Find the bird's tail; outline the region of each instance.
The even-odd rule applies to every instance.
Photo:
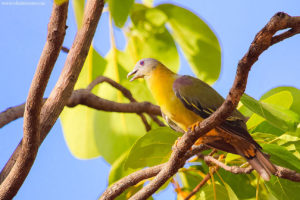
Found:
[[[273,174],[276,172],[276,168],[275,167],[265,155],[258,149],[256,149],[256,154],[254,157],[247,159],[249,164],[256,170],[265,181],[269,181],[272,174]]]

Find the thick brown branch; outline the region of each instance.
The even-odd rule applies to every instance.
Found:
[[[228,117],[235,108],[245,90],[247,82],[248,74],[253,64],[257,61],[260,54],[272,45],[271,41],[276,32],[288,28],[299,28],[300,21],[299,17],[291,17],[284,13],[276,13],[268,23],[255,37],[248,51],[245,55],[239,62],[234,83],[225,101],[219,109],[209,117],[203,121],[201,123],[194,131],[189,130],[181,139],[177,144],[177,148],[173,151],[169,161],[152,181],[135,194],[131,199],[147,199],[156,191],[171,177],[176,173],[181,166],[183,154],[196,142],[196,140],[200,137],[216,126],[222,123],[222,121]]]
[[[104,3],[103,0],[88,0],[86,4],[85,9],[82,27],[78,31],[71,49],[67,57],[65,65],[57,83],[46,102],[44,104],[42,108],[41,115],[41,127],[39,145],[40,145],[56,121],[63,108],[66,104],[72,92],[82,67],[85,60],[93,38],[97,25],[101,15]],[[16,159],[19,155],[23,146],[21,142],[20,142],[10,159],[5,166],[1,173],[0,182],[6,177],[15,163]]]
[[[11,199],[14,197],[26,178],[33,164],[39,148],[40,140],[40,114],[43,103],[43,95],[51,73],[60,51],[61,46],[63,42],[65,34],[67,13],[68,9],[68,2],[60,5],[54,4],[49,24],[48,25],[48,31],[47,40],[41,56],[30,88],[25,107],[24,119],[22,147],[12,168],[0,186],[0,199]]]

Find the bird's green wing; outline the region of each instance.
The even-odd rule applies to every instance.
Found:
[[[203,118],[207,118],[208,117],[221,106],[224,101],[224,98],[210,86],[204,82],[196,78],[190,76],[181,76],[177,79],[175,81],[173,85],[173,89],[176,95],[181,101],[184,105],[187,108]],[[260,147],[253,139],[250,135],[247,130],[246,123],[245,125],[246,119],[242,114],[236,110],[234,110],[230,117],[223,122],[220,127],[221,128],[227,131],[243,138],[254,144],[259,147]]]

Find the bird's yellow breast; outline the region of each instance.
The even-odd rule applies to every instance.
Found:
[[[173,85],[174,81],[178,78],[178,75],[166,68],[162,65],[158,65],[155,69],[152,70],[151,74],[146,77],[145,78],[147,82],[149,88],[154,98],[157,102],[161,109],[164,114],[178,125],[182,129],[185,131],[194,123],[198,121],[202,121],[202,118],[186,108],[180,100],[175,94],[173,90]]]

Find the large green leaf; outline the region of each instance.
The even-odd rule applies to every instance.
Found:
[[[254,114],[247,123],[248,127],[251,122],[252,124],[252,120],[257,123],[256,125],[260,124],[265,119],[274,126],[284,131],[296,131],[300,118],[296,113],[286,108],[290,106],[293,99],[288,91],[284,91],[275,94],[269,97],[263,101],[258,101],[248,95],[244,94],[241,99],[242,103],[255,113],[260,116],[260,118],[253,120],[255,116]]]
[[[97,134],[94,140],[96,140],[99,151],[106,161],[112,163],[122,154],[132,146],[136,139],[140,137],[146,133],[145,127],[140,118],[137,114],[116,113],[108,112],[97,112],[94,117],[95,117],[95,122],[94,127]],[[126,63],[126,61],[121,61],[123,57],[119,55],[123,53],[118,51],[114,52],[111,50],[106,57],[106,59],[108,64],[103,75],[109,77],[118,82],[123,84],[123,82],[129,82],[126,78],[126,74],[128,73],[120,63]],[[105,83],[101,84],[96,92],[97,95],[103,98],[118,102],[129,102],[118,90]]]
[[[131,13],[132,25],[131,29],[127,34],[128,42],[126,50],[132,59],[134,63],[143,58],[154,58],[160,61],[173,71],[177,72],[179,68],[179,57],[177,49],[174,41],[171,35],[165,26],[166,17],[164,13],[158,9],[154,8],[149,8],[144,6],[140,4],[135,4]]]
[[[181,7],[176,6],[171,4],[163,4],[156,7],[165,13],[168,17],[167,21],[170,26],[172,33],[172,35],[177,43],[179,44],[193,71],[197,77],[210,84],[216,81],[219,76],[221,65],[221,51],[220,46],[218,40],[216,36],[206,23],[196,15],[190,11]]]
[[[300,183],[298,182],[293,182],[285,179],[281,179],[277,177],[273,176],[270,181],[266,182],[265,183],[267,187],[278,200],[298,200],[300,196]]]
[[[66,142],[71,152],[75,157],[80,158],[91,158],[99,156],[99,151],[97,147],[97,143],[94,136],[98,134],[94,130],[94,123],[96,123],[94,116],[94,110],[85,106],[80,105],[72,108],[65,107],[63,111],[60,116],[61,121],[64,135]],[[106,61],[97,53],[93,47],[91,47],[88,55],[78,79],[74,89],[86,88],[90,82],[96,78],[97,76],[102,75],[106,65]]]
[[[284,147],[274,144],[262,144],[263,150],[269,154],[271,155],[270,160],[275,164],[286,167],[290,169],[296,170],[296,171],[300,172],[300,160]]]
[[[120,28],[123,27],[126,21],[129,14],[131,8],[134,2],[134,0],[107,0],[111,14],[116,26]]]
[[[241,174],[234,174],[229,172],[222,169],[221,168],[218,172],[220,176],[221,176],[223,180],[228,186],[226,186],[225,185],[226,189],[230,186],[228,190],[226,191],[231,192],[230,189],[234,191],[236,196],[240,199],[244,199],[254,197],[255,195],[255,188],[251,186],[252,177],[251,175]],[[215,176],[216,178],[219,176]]]
[[[84,11],[85,0],[72,0],[73,10],[74,10],[75,18],[77,25],[78,30],[81,27],[82,23],[82,22]]]
[[[292,95],[293,101],[290,103],[289,108],[291,110],[299,114],[300,116],[300,90],[294,87],[277,87],[272,89],[266,93],[261,97],[261,100],[264,100],[275,94],[283,91],[287,91]],[[284,101],[281,100],[280,103],[285,103],[286,100]]]
[[[224,200],[237,200],[237,198],[235,194],[228,185],[224,186],[216,182],[215,183],[215,193],[214,190],[213,184],[207,185],[205,186],[199,191],[196,199],[206,200],[213,200],[217,199]]]
[[[148,166],[153,166],[167,161],[171,153],[173,144],[180,135],[181,137],[181,133],[176,132],[167,127],[159,128],[150,131],[145,135],[137,140],[130,151],[130,152],[124,166],[127,168],[140,168]]]
[[[124,164],[127,158],[129,151],[128,149],[125,153],[124,153],[117,159],[115,161],[112,165],[110,170],[109,175],[108,181],[109,185],[113,184],[114,183],[120,179],[126,176],[135,171],[136,170],[128,169],[124,170]]]
[[[69,0],[54,0],[55,3],[59,5],[60,5],[68,1]]]

